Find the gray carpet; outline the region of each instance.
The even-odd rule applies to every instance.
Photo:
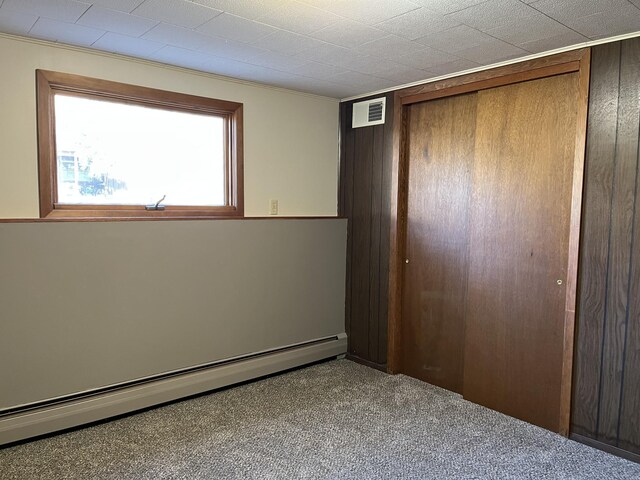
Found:
[[[329,362],[134,415],[111,422],[0,450],[0,475],[2,479],[293,479],[301,478],[342,479],[640,479],[640,465],[607,454],[463,400],[457,395],[404,376],[390,376],[346,360]]]

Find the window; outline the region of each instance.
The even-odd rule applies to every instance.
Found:
[[[210,217],[243,215],[242,180],[242,104],[65,74],[38,70],[37,77],[40,217]]]

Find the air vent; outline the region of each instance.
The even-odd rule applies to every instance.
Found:
[[[373,125],[384,124],[385,120],[385,110],[386,98],[382,97],[353,104],[352,128],[364,127]]]
[[[369,104],[368,121],[371,122],[382,120],[383,116],[383,102],[378,102]]]

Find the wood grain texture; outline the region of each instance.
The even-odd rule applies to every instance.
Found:
[[[567,437],[570,432],[571,401],[572,389],[576,317],[580,231],[583,194],[585,162],[586,128],[587,124],[591,53],[590,49],[586,49],[584,54],[580,60],[580,67],[578,73],[578,95],[576,107],[576,130],[574,154],[569,233],[568,256],[565,303],[564,344],[560,406],[559,433]]]
[[[402,372],[430,383],[462,394],[464,343],[464,319],[467,285],[469,202],[474,152],[474,138],[476,126],[476,94],[467,94],[411,105],[408,110],[407,151],[409,158],[409,178],[407,216],[408,220],[405,256],[408,261],[404,266],[402,322]]]
[[[624,458],[640,464],[640,454],[619,448],[578,434],[572,433],[570,439],[604,451],[620,457]]]
[[[406,215],[408,180],[408,163],[406,159],[406,143],[407,109],[402,105],[400,92],[396,92],[394,98],[393,152],[391,184],[390,223],[389,283],[388,330],[388,373],[398,373],[401,368],[401,347],[402,278],[406,228]]]
[[[458,84],[454,84],[443,90],[436,89],[422,93],[404,97],[402,101],[406,104],[421,102],[444,97],[478,91],[491,88],[557,75],[574,72],[580,70],[580,61],[574,61],[567,63],[563,63],[527,70],[519,70],[523,67],[519,65],[518,71],[505,75],[499,75],[481,80]]]
[[[559,431],[560,405],[564,342],[565,300],[573,169],[577,119],[578,74],[572,73],[478,92],[476,141],[469,234],[470,252],[465,342],[464,379],[464,398],[554,431]]]
[[[355,139],[354,176],[355,182],[353,206],[353,210],[351,215],[353,243],[352,247],[351,308],[351,330],[350,353],[368,359],[369,312],[370,286],[370,250],[371,228],[371,165],[373,153],[372,147],[373,139],[373,128],[360,128],[355,130]]]
[[[635,184],[631,233],[631,246],[628,289],[628,297],[626,324],[626,333],[623,358],[620,415],[618,427],[618,447],[640,455],[640,38],[624,42],[621,47],[620,102],[625,104],[625,126],[623,130],[626,138],[624,148],[618,150],[622,155],[627,156],[630,165],[635,163]],[[634,175],[632,168],[629,175]]]
[[[373,128],[374,134],[372,145],[371,176],[371,195],[370,199],[371,207],[369,262],[369,304],[368,341],[367,358],[376,363],[382,363],[378,357],[380,310],[380,279],[381,275],[380,266],[380,257],[381,253],[380,246],[381,238],[382,204],[380,200],[382,193],[383,150],[384,134],[384,125],[377,125]]]
[[[631,249],[628,303],[626,333],[623,363],[623,371],[618,438],[618,447],[640,455],[640,193],[640,157],[636,156],[636,186]],[[638,82],[634,88],[637,94],[636,98],[640,100],[640,59],[638,55],[640,51],[640,42],[636,42],[633,46],[633,58],[636,71],[635,75]],[[640,114],[640,104],[637,110]],[[640,131],[636,134],[640,138]]]
[[[602,340],[602,330],[604,321],[608,256],[608,226],[610,222],[612,184],[615,154],[615,141],[617,122],[620,43],[610,43],[592,49],[591,80],[586,157],[581,236],[578,297],[578,316],[576,342],[577,346],[574,367],[574,385],[572,419],[572,432],[585,436],[597,431]]]
[[[636,454],[640,453],[640,262],[639,239],[640,218],[638,149],[640,134],[640,38],[594,47],[593,53],[585,186],[584,212],[580,264],[578,323],[572,421],[572,432],[584,438]]]
[[[46,217],[53,211],[53,204],[57,189],[57,174],[51,169],[55,167],[55,139],[54,98],[53,92],[46,75],[40,71],[36,71],[37,119],[38,151],[39,206],[40,217]]]
[[[92,218],[105,217],[109,218],[179,217],[193,216],[202,217],[242,217],[244,213],[244,187],[243,104],[239,103],[126,84],[64,73],[36,70],[40,217],[73,217]],[[215,207],[203,206],[184,207],[166,206],[164,211],[147,211],[144,205],[71,205],[58,203],[57,186],[57,170],[54,98],[56,94],[96,99],[159,109],[218,116],[225,121],[225,166],[224,205]]]
[[[351,128],[352,101],[341,106],[341,130],[340,213],[349,218],[348,239],[346,317],[350,356],[382,369],[386,368],[388,266],[389,262],[389,204],[391,197],[391,143],[393,104],[393,94],[387,97],[387,120],[385,124],[355,129]]]
[[[620,414],[618,433],[618,447],[640,455],[640,158],[639,154],[640,122],[640,40],[622,43],[621,57],[620,92],[621,105],[624,101],[626,115],[624,120],[626,124],[624,130],[627,140],[623,149],[617,150],[627,157],[630,164],[635,160],[635,183],[633,214],[631,233],[631,248],[629,274],[626,332],[623,362]],[[630,171],[632,177],[634,172]]]
[[[388,333],[388,370],[392,373],[399,372],[401,360],[401,318],[402,278],[404,238],[406,231],[406,209],[407,163],[404,151],[406,123],[406,106],[421,99],[445,97],[469,90],[471,83],[486,89],[490,82],[502,85],[506,81],[521,82],[528,78],[536,78],[547,75],[556,75],[566,71],[583,70],[588,57],[589,49],[583,49],[550,56],[462,76],[400,90],[395,92],[392,177],[391,186],[391,205],[389,284]],[[567,350],[563,358],[563,388],[562,392],[564,427],[559,430],[566,434],[568,420],[570,373],[572,351],[573,315],[566,315],[567,324],[564,333],[564,339]],[[572,209],[572,222],[579,221],[579,201]],[[576,146],[580,138],[580,132],[576,132]],[[571,267],[575,273],[577,269],[574,262]],[[566,299],[568,305],[571,299],[569,294]],[[572,240],[572,249],[578,243]],[[571,287],[575,287],[575,280]]]
[[[427,100],[440,95],[434,92],[445,91],[445,95],[464,93],[511,83],[543,77],[560,73],[566,73],[578,70],[579,64],[585,53],[584,48],[555,55],[547,56],[527,61],[515,63],[510,65],[446,79],[403,89],[398,92],[402,102],[406,104]],[[501,78],[509,79],[506,83]]]
[[[392,166],[393,162],[394,102],[395,94],[388,94],[386,98],[386,104],[383,151],[381,205],[380,264],[381,274],[379,296],[380,301],[378,326],[379,330],[378,357],[381,364],[387,365],[388,328],[389,286],[390,239]]]
[[[603,333],[603,342],[598,434],[598,439],[606,443],[616,442],[618,435],[619,413],[620,408],[629,293],[629,280],[634,202],[636,187],[636,176],[638,143],[639,105],[638,77],[633,75],[636,66],[629,63],[628,59],[624,58],[627,49],[623,43],[621,51],[616,136],[611,208],[611,224],[609,230],[607,292]]]
[[[347,359],[355,362],[386,373],[386,364],[381,364],[367,360],[355,355],[347,354],[346,357]]]

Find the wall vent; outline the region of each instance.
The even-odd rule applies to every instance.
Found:
[[[357,128],[381,124],[385,124],[385,113],[386,97],[383,97],[356,103],[353,104],[352,128]]]

